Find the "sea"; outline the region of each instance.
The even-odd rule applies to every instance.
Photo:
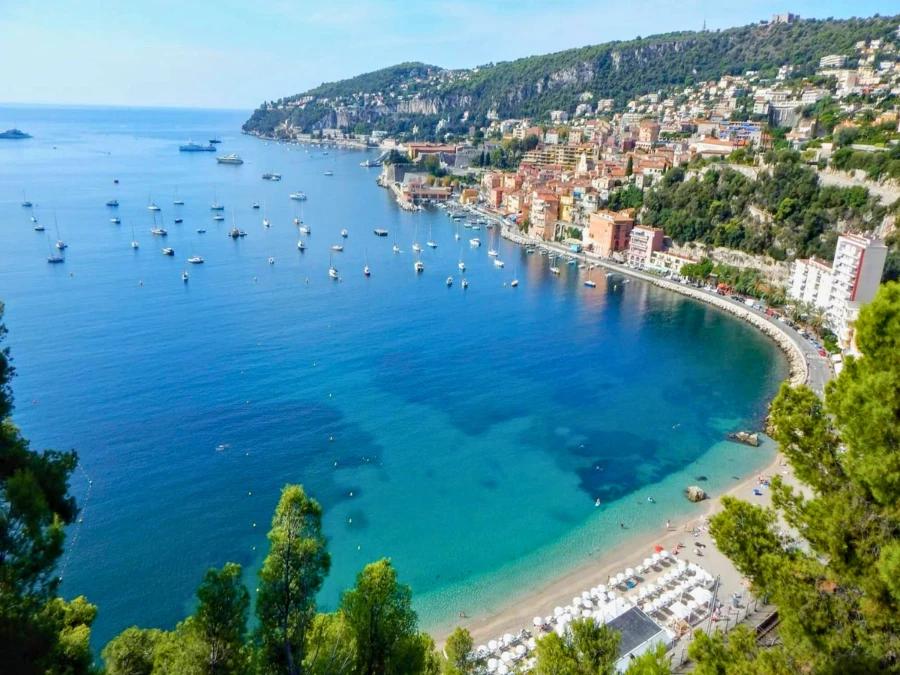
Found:
[[[0,292],[14,365],[15,421],[36,448],[77,449],[80,461],[70,485],[82,508],[59,565],[64,597],[84,595],[100,608],[92,636],[97,649],[126,626],[171,628],[194,608],[194,592],[207,567],[240,562],[251,592],[266,549],[271,516],[284,484],[299,483],[322,504],[332,568],[318,601],[322,611],[333,611],[363,565],[388,556],[413,592],[421,627],[438,635],[455,624],[459,612],[482,618],[623,542],[699,512],[683,496],[684,487],[698,481],[714,496],[772,461],[772,444],[754,449],[725,441],[728,431],[757,428],[788,369],[786,360],[767,337],[719,310],[645,283],[594,271],[595,289],[583,286],[587,271],[568,266],[555,278],[547,258],[497,239],[497,230],[459,230],[440,208],[404,213],[375,181],[380,169],[359,166],[378,152],[271,143],[239,133],[248,111],[19,106],[0,108],[0,128],[15,125],[33,135],[29,141],[0,141]],[[221,140],[216,153],[179,153],[179,143]],[[68,244],[63,264],[47,264],[58,238]],[[216,155],[240,154],[243,165],[219,165]],[[505,266],[497,269],[486,252],[492,239]],[[213,221],[212,202],[224,203],[224,221]],[[235,225],[248,233],[235,241],[226,234]],[[416,240],[425,272],[414,272]],[[282,173],[281,182],[261,180],[264,172]],[[169,235],[153,236],[154,216]],[[304,203],[288,198],[297,189],[309,196]],[[294,217],[312,229],[301,236]],[[32,214],[47,230],[35,232]]]

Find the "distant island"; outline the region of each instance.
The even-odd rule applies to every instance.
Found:
[[[452,70],[417,62],[408,62],[333,83],[327,83],[298,94],[262,104],[243,125],[244,132],[271,138],[341,128],[358,135],[379,131],[392,135],[414,133],[419,140],[436,140],[467,133],[472,126],[481,127],[496,119],[521,118],[550,121],[552,111],[566,111],[570,116],[586,106],[612,113],[625,110],[629,101],[639,96],[749,71],[774,77],[784,64],[794,67],[794,76],[814,76],[821,57],[854,53],[854,46],[862,40],[885,40],[895,37],[898,17],[809,20],[790,15],[775,15],[770,21],[718,31],[688,31],[612,42],[467,69]]]
[[[13,128],[0,133],[0,139],[26,139],[33,137],[29,134],[24,132],[16,128]]]

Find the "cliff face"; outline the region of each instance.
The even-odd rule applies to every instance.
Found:
[[[345,126],[345,122],[384,124],[393,131],[387,120],[400,117],[424,118],[433,125],[439,116],[459,122],[463,113],[469,112],[468,122],[481,123],[487,117],[542,117],[555,108],[572,112],[583,94],[590,94],[589,100],[613,99],[618,107],[640,94],[670,90],[690,82],[706,81],[748,70],[766,70],[790,63],[800,75],[813,74],[821,56],[833,53],[852,54],[855,41],[893,37],[899,17],[877,17],[866,19],[798,21],[789,24],[753,25],[714,32],[685,32],[586,47],[468,70],[449,71],[422,63],[405,63],[338,82],[321,85],[302,94],[261,106],[244,126],[245,131],[267,134],[289,119],[292,127],[306,131],[331,125]],[[341,112],[341,108],[356,109],[364,112]]]

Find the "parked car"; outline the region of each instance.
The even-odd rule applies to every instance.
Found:
[[[818,350],[818,354],[823,357],[826,356],[826,350],[821,348],[819,349]]]

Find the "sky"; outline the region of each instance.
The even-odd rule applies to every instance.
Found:
[[[300,92],[313,86],[406,61],[420,61],[449,68],[468,67],[620,39],[702,27],[704,20],[710,30],[752,23],[784,11],[817,18],[898,13],[897,0],[794,0],[792,5],[766,0],[457,0],[335,0],[292,2],[288,0],[0,0],[0,103],[149,106],[252,109],[264,101]]]

